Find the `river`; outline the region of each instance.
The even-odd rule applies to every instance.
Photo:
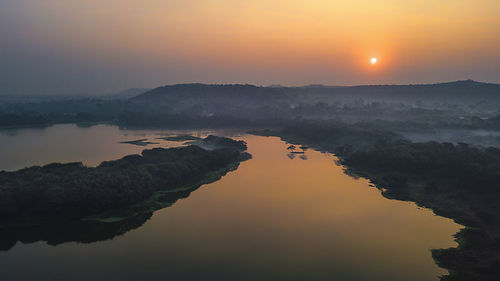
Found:
[[[276,280],[409,281],[436,280],[447,272],[436,265],[431,256],[430,249],[456,247],[452,236],[462,227],[449,219],[437,216],[427,209],[418,207],[413,203],[386,199],[365,179],[352,177],[343,173],[343,167],[335,164],[335,156],[309,149],[303,154],[289,154],[288,145],[278,138],[256,136],[234,131],[214,131],[219,135],[231,136],[246,141],[253,158],[242,163],[236,171],[231,172],[218,181],[201,187],[173,205],[138,220],[110,227],[70,224],[42,229],[36,228],[2,235],[0,230],[0,239],[21,241],[0,249],[0,280],[268,280]],[[115,126],[99,125],[86,128],[69,125],[58,125],[47,128],[0,131],[0,170],[12,170],[35,164],[44,164],[56,161],[64,162],[81,161],[90,166],[157,146],[176,146],[181,143],[163,141],[158,137],[188,133],[204,137],[212,131],[123,130]],[[144,147],[119,142],[143,139],[156,143]]]

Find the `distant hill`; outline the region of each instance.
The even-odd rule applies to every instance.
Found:
[[[372,85],[354,86],[330,87],[287,88],[287,92],[297,94],[307,94],[311,96],[330,98],[358,98],[384,100],[440,100],[452,102],[454,101],[461,102],[487,100],[485,101],[500,100],[500,84],[485,83],[469,80],[452,82],[432,84],[396,85]]]
[[[466,102],[491,101],[500,102],[500,84],[478,82],[470,80],[431,84],[385,85],[337,86],[310,85],[301,87],[262,87],[250,85],[231,84],[227,85],[211,84],[181,84],[164,86],[151,90],[132,98],[133,101],[150,102],[167,102],[183,100],[195,100],[201,102],[205,100],[211,102],[221,101],[225,102],[238,101],[250,101],[254,103],[284,100],[291,102],[297,101],[306,102],[310,99],[315,102],[322,101],[358,99],[387,101],[414,102],[418,100],[453,102]]]
[[[105,98],[131,98],[149,91],[152,90],[149,88],[132,88],[128,89],[117,92],[106,94],[101,97]]]
[[[272,100],[281,99],[286,97],[283,88],[262,87],[245,84],[196,84],[180,84],[163,86],[152,90],[137,96],[132,99],[134,101],[169,101],[182,99],[191,99],[202,100],[206,99],[211,101],[218,100],[224,101],[231,100],[247,100],[249,99],[253,101],[260,100]]]

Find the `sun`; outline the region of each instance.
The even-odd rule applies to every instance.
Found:
[[[374,65],[375,64],[377,63],[377,58],[374,57],[370,59],[370,63]]]

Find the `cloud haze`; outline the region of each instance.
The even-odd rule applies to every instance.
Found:
[[[164,84],[189,82],[274,84],[297,85],[315,83],[336,85],[394,83],[417,83],[456,80],[470,78],[483,81],[499,82],[500,64],[500,2],[492,0],[401,1],[391,0],[376,1],[276,0],[235,1],[231,0],[173,0],[169,1],[93,0],[0,0],[0,94],[89,94],[102,93],[132,87],[152,87]],[[371,57],[380,58],[376,67],[368,64]]]

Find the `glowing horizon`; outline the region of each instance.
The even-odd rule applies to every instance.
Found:
[[[6,78],[0,87],[0,93],[68,92],[103,92],[133,87],[151,87],[165,84],[191,82],[301,85],[315,83],[334,85],[425,83],[469,79],[500,83],[500,16],[500,2],[491,0],[421,1],[405,1],[387,0],[367,3],[361,0],[343,1],[309,0],[269,1],[191,0],[178,1],[82,0],[55,1],[18,0],[13,3],[0,2],[0,32],[5,35],[0,45],[2,49],[0,72]],[[369,62],[371,58],[378,58],[376,65]]]

